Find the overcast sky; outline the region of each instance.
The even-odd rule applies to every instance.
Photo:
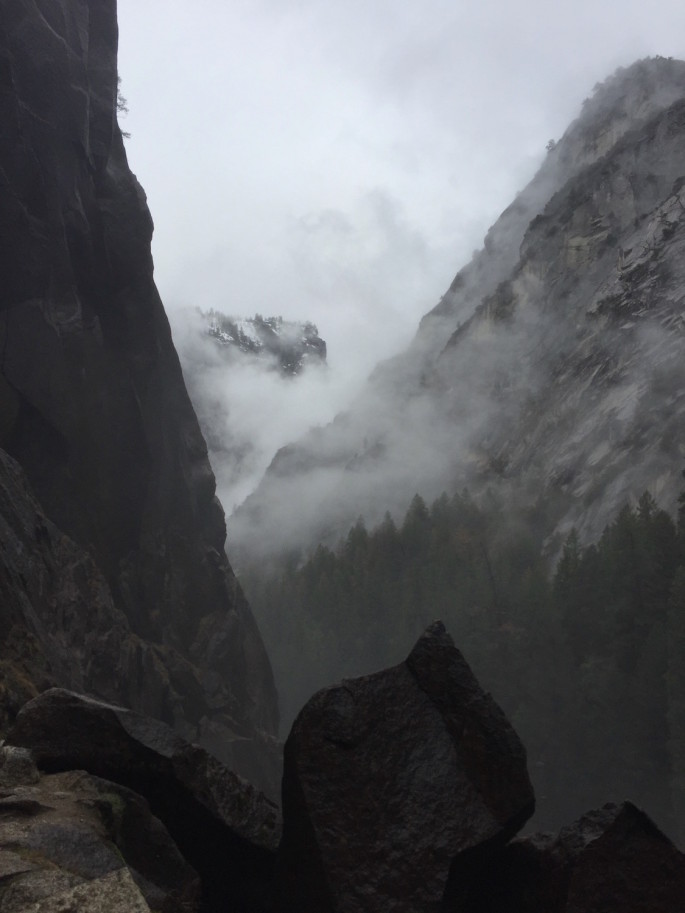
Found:
[[[496,217],[535,171],[549,139],[559,137],[594,86],[618,67],[645,55],[685,56],[685,6],[682,2],[583,0],[505,2],[501,0],[126,0],[119,0],[120,73],[130,112],[121,125],[133,134],[127,144],[130,164],[146,190],[156,227],[153,245],[157,283],[169,312],[184,306],[216,307],[234,315],[277,314],[314,320],[329,344],[330,363],[347,362],[361,377],[377,359],[407,344],[421,315],[434,305]]]

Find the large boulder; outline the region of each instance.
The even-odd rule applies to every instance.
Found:
[[[40,770],[52,772],[80,769],[124,786],[145,797],[153,813],[162,820],[183,855],[202,877],[204,902],[211,909],[229,908],[254,913],[269,908],[276,851],[280,835],[280,817],[277,807],[251,785],[226,768],[203,748],[189,743],[164,724],[131,711],[59,689],[52,689],[40,695],[22,708],[6,741],[11,745],[30,749]]]
[[[590,812],[561,830],[558,835],[540,834],[517,839],[507,846],[484,882],[479,905],[459,907],[467,913],[603,913],[680,913],[685,907],[685,857],[642,811],[628,801],[619,805],[611,803]]]
[[[454,892],[455,871],[460,883],[501,845],[512,837],[534,811],[534,797],[527,771],[525,750],[499,707],[481,688],[441,623],[434,624],[421,637],[405,662],[393,668],[329,688],[315,694],[299,715],[286,742],[283,787],[284,831],[279,862],[281,909],[344,913],[418,913],[433,910]],[[468,858],[469,866],[459,870],[459,859]]]
[[[151,647],[145,656],[134,649],[136,686],[146,693],[146,710],[251,774],[251,763],[276,731],[279,715],[270,665],[250,611],[224,554],[225,526],[204,441],[187,394],[165,314],[154,284],[150,244],[153,226],[142,189],[129,169],[116,115],[118,38],[115,1],[7,0],[0,7],[0,111],[4,130],[0,147],[0,351],[0,445],[23,469],[46,518],[90,557],[78,570],[79,587],[96,589],[123,616],[130,631]],[[7,687],[18,700],[54,681],[77,687],[58,667],[54,650],[43,676],[22,678],[12,667]],[[12,625],[16,642],[31,640],[36,625],[5,617],[0,606],[0,632]],[[109,646],[114,673],[128,646],[112,635]],[[88,686],[108,700],[113,676]],[[29,578],[11,580],[17,602]],[[130,700],[123,675],[116,701]],[[0,690],[3,682],[4,638],[0,640]],[[273,751],[270,774],[276,780],[277,760]],[[55,617],[64,610],[56,592]],[[261,743],[258,751],[249,750],[248,741]],[[175,680],[171,688],[162,687],[164,678]]]

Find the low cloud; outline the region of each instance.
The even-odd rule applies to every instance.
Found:
[[[228,515],[254,490],[274,455],[282,446],[301,437],[311,429],[329,422],[349,402],[350,378],[344,371],[336,372],[324,364],[310,363],[300,375],[283,377],[275,356],[251,356],[236,349],[219,346],[207,333],[207,321],[196,309],[176,310],[172,315],[174,339],[182,362],[187,384],[207,440],[212,464],[217,478],[218,493]]]

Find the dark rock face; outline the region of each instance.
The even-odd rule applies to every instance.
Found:
[[[284,831],[280,859],[282,910],[361,911],[433,911],[452,890],[449,873],[464,852],[476,863],[515,834],[533,812],[534,800],[521,743],[495,702],[482,690],[441,624],[436,622],[419,641],[405,663],[388,670],[321,691],[303,708],[286,743],[283,788]]]
[[[0,149],[0,270],[0,446],[20,463],[48,519],[90,556],[90,568],[82,555],[78,574],[124,617],[131,632],[151,646],[135,677],[148,682],[145,711],[174,724],[222,755],[224,744],[276,731],[277,709],[271,670],[252,616],[224,555],[225,527],[205,446],[184,385],[165,315],[154,285],[150,245],[152,223],[141,188],[129,170],[115,115],[117,29],[115,0],[94,4],[68,0],[35,3],[7,0],[0,12],[0,107],[4,133]],[[188,680],[183,705],[169,706],[160,679]],[[69,686],[80,684],[57,674],[55,660],[48,675]],[[114,643],[111,665],[118,667],[122,645]],[[111,694],[92,680],[86,686],[107,697]],[[28,681],[22,695],[43,684]],[[123,689],[116,699],[130,700]]]
[[[491,871],[488,887],[483,893],[488,899],[474,909],[483,913],[510,910],[514,913],[590,913],[677,913],[682,909],[685,896],[685,858],[645,814],[627,801],[620,805],[609,804],[588,813],[572,824],[562,829],[558,836],[540,835],[515,840],[503,852],[497,872]]]
[[[275,913],[327,913],[681,913],[685,887],[685,858],[642,812],[629,803],[594,810],[556,835],[513,838],[532,812],[534,802],[521,743],[498,707],[482,690],[439,622],[426,631],[402,665],[319,692],[302,711],[287,742],[283,793],[284,833],[279,849],[280,820],[275,806],[197,745],[190,745],[166,725],[127,710],[56,688],[42,694],[22,708],[5,744],[0,746],[0,907],[5,913],[83,911],[113,911],[158,910],[168,913]]]
[[[198,715],[203,703],[202,686],[196,669],[171,647],[149,644],[131,631],[126,616],[115,606],[109,587],[90,555],[57,529],[46,517],[34,496],[19,465],[0,450],[0,630],[2,634],[2,699],[0,719],[4,731],[21,706],[39,691],[59,683],[80,691],[99,694],[112,700],[122,700],[141,712],[158,713],[162,707],[170,721],[180,725]]]
[[[280,818],[276,805],[198,746],[190,744],[164,724],[125,709],[106,704],[60,689],[51,689],[28,703],[20,712],[7,740],[11,745],[30,748],[40,769],[50,772],[82,769],[131,789],[145,797],[155,815],[163,821],[184,856],[202,877],[205,909],[222,909],[222,904],[238,911],[259,911],[267,908],[272,881],[276,847],[280,834]]]

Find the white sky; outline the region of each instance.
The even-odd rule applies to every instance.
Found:
[[[153,245],[157,283],[169,313],[182,306],[216,307],[234,315],[277,314],[314,320],[329,345],[329,362],[347,364],[351,376],[364,376],[376,361],[408,343],[420,316],[434,305],[496,217],[534,173],[548,139],[559,137],[595,84],[620,66],[647,55],[685,56],[685,4],[668,0],[623,0],[619,5],[605,0],[521,0],[254,0],[119,0],[120,73],[130,112],[121,125],[133,134],[127,145],[130,164],[146,190],[156,227]]]

